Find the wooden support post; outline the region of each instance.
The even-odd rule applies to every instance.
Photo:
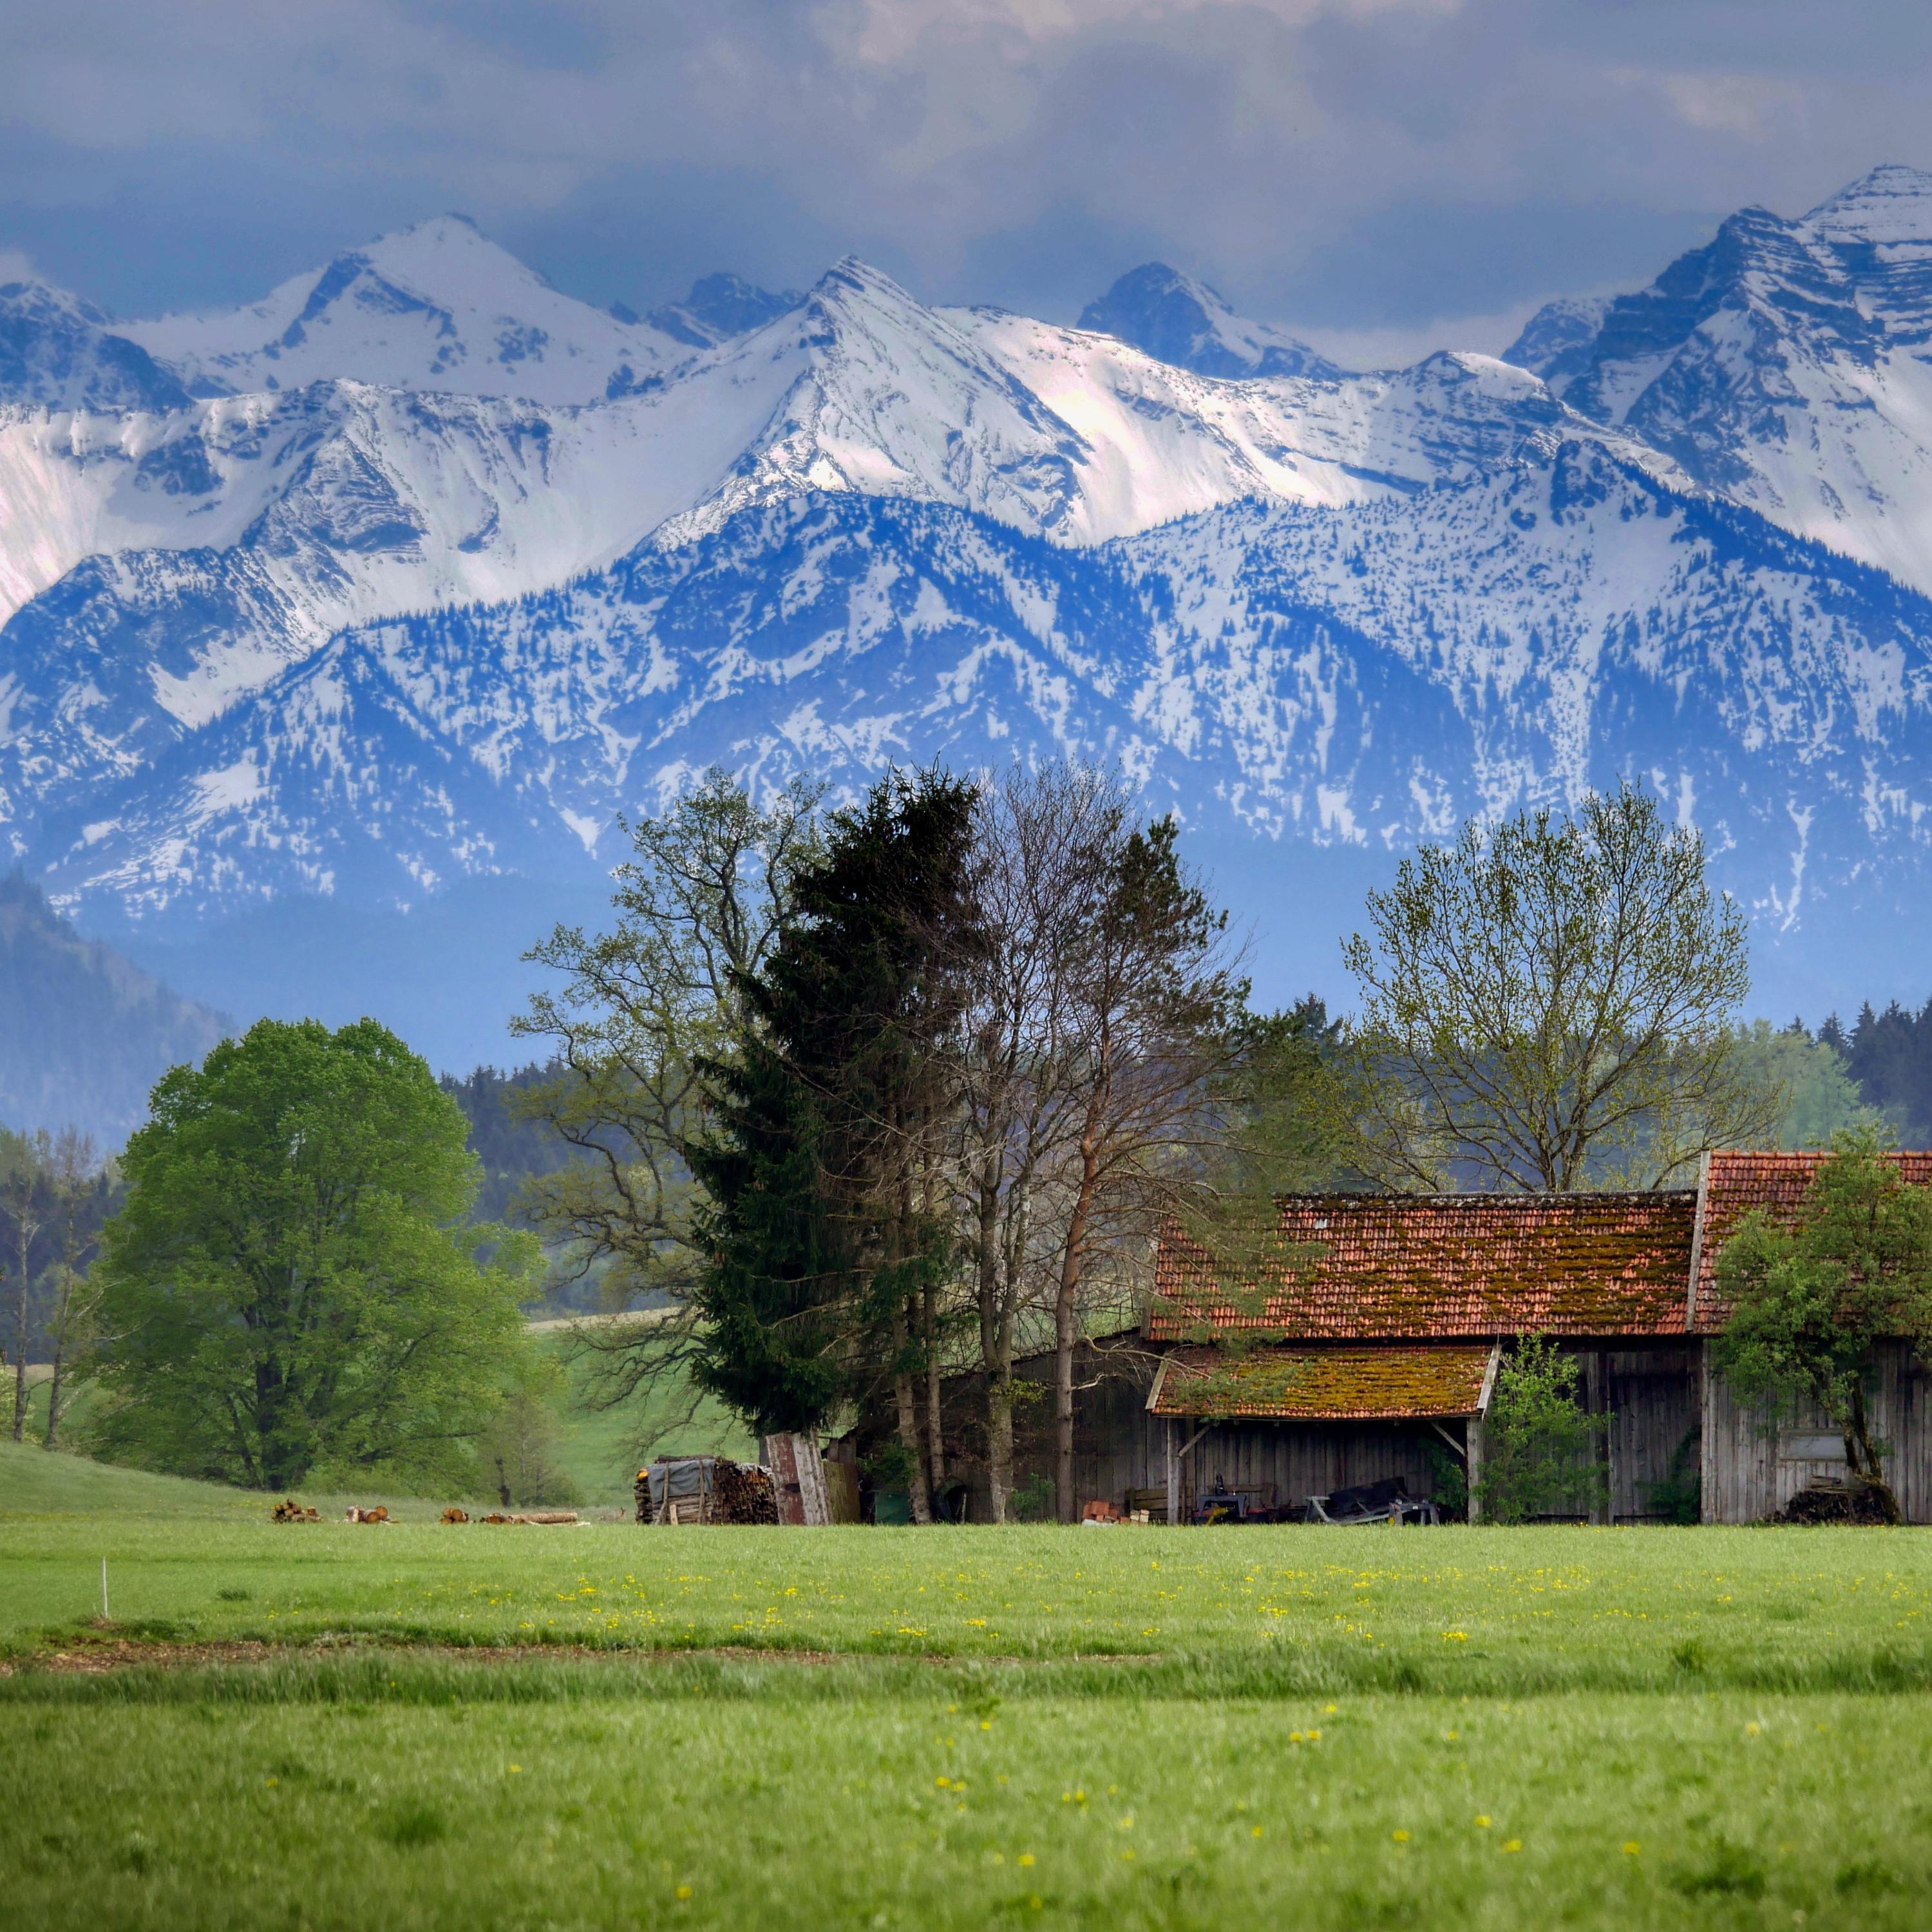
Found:
[[[1168,1525],[1173,1526],[1180,1521],[1180,1486],[1179,1462],[1175,1440],[1176,1422],[1171,1416],[1166,1420],[1165,1450]]]
[[[1480,1522],[1480,1480],[1483,1458],[1484,1423],[1480,1414],[1468,1417],[1466,1424],[1465,1458],[1468,1501],[1467,1520],[1472,1526]]]
[[[1600,1352],[1592,1349],[1585,1354],[1584,1364],[1587,1411],[1594,1422],[1601,1423],[1605,1408],[1602,1370],[1603,1358]],[[1600,1526],[1606,1521],[1606,1500],[1598,1492],[1593,1481],[1588,1521],[1593,1526]],[[1600,1473],[1606,1445],[1593,1435],[1589,1448],[1590,1460],[1594,1469]]]

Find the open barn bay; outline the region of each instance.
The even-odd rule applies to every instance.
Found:
[[[766,1531],[446,1527],[425,1504],[397,1526],[272,1526],[256,1500],[9,1451],[0,1489],[0,1849],[13,1906],[34,1925],[1191,1925],[1915,1924],[1932,1877],[1932,1800],[1924,1795],[1932,1694],[1932,1537],[1921,1531],[1616,1529]],[[101,1558],[108,1559],[111,1622],[98,1622]]]

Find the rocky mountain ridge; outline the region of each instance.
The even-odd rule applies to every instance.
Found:
[[[803,768],[852,788],[896,760],[974,764],[1065,750],[1116,760],[1210,842],[1248,910],[1266,925],[1311,867],[1357,878],[1463,818],[1637,776],[1696,824],[1795,987],[1859,920],[1893,944],[1925,873],[1932,638],[1912,410],[1932,320],[1932,192],[1883,170],[1795,222],[1748,210],[1638,296],[1552,305],[1504,358],[1442,353],[1404,370],[1349,374],[1158,264],[1134,272],[1069,328],[986,308],[931,308],[862,262],[841,262],[801,297],[715,277],[646,318],[573,302],[455,221],[388,237],[228,316],[126,326],[28,284],[0,300],[0,825],[13,855],[90,925],[192,960],[238,919],[445,916],[523,880],[597,893],[620,812],[657,803],[710,762],[772,778]]]

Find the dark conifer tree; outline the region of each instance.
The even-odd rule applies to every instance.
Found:
[[[933,1173],[935,1140],[950,1106],[938,1044],[957,1011],[956,971],[970,945],[964,891],[975,799],[969,782],[931,772],[884,781],[861,805],[832,815],[824,860],[798,882],[796,919],[762,974],[744,989],[758,1033],[740,1065],[712,1070],[721,1098],[712,1132],[690,1158],[714,1204],[704,1232],[712,1258],[697,1298],[707,1325],[698,1373],[701,1381],[764,1427],[814,1428],[845,1398],[893,1389],[902,1434],[924,1468],[914,1498],[919,1515],[943,1454],[935,1432],[919,1430],[913,1392],[916,1378],[936,1367],[936,1290],[950,1258],[947,1216]]]

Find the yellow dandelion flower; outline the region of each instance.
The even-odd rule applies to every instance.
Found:
[[[1018,1856],[1018,1862],[1020,1866],[1028,1868],[1032,1867],[1036,1862],[1034,1855],[1030,1852],[1024,1852]]]
[[[1633,1840],[1624,1842],[1622,1849],[1625,1856],[1636,1856],[1640,1852],[1640,1846],[1638,1841]]]
[[[1473,1821],[1478,1828],[1489,1828],[1492,1823],[1492,1818],[1486,1814],[1478,1814]]]
[[[1408,1831],[1402,1829],[1396,1829],[1391,1832],[1392,1839],[1396,1843],[1405,1844],[1409,1841],[1410,1835]]]
[[[1504,1853],[1512,1853],[1520,1852],[1522,1847],[1522,1840],[1516,1839],[1512,1839],[1505,1842],[1502,1848]]]

